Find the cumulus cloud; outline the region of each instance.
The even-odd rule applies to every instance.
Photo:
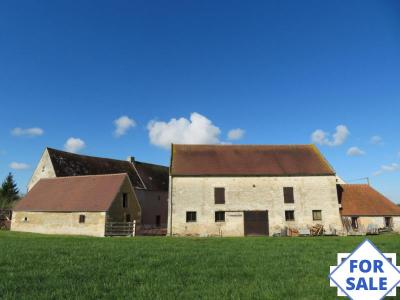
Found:
[[[243,138],[244,134],[245,134],[245,130],[238,128],[237,129],[233,129],[229,131],[227,136],[228,140],[238,140],[242,138]]]
[[[151,144],[167,149],[170,148],[171,143],[184,144],[216,144],[220,143],[219,136],[221,132],[219,128],[212,123],[207,117],[195,112],[190,115],[190,120],[182,117],[178,119],[173,118],[167,122],[161,121],[150,121],[147,127]]]
[[[349,156],[361,156],[365,154],[365,151],[364,151],[357,147],[352,147],[348,149],[347,154]]]
[[[312,133],[311,137],[311,141],[316,144],[322,145],[333,146],[339,146],[343,144],[346,140],[350,134],[350,132],[346,126],[344,125],[338,125],[335,132],[331,138],[331,134],[320,129],[318,129]]]
[[[127,116],[122,116],[115,120],[114,119],[114,124],[116,127],[114,134],[117,137],[119,137],[125,134],[129,129],[134,127],[136,126],[136,122],[132,119]]]
[[[23,136],[34,137],[43,135],[44,131],[44,130],[38,127],[26,128],[25,129],[17,127],[18,128],[14,128],[11,132],[12,135],[17,136]]]
[[[13,162],[11,163],[10,163],[9,167],[14,170],[25,170],[30,168],[30,165],[25,163],[17,162]]]
[[[381,137],[377,135],[373,136],[370,139],[370,143],[374,145],[379,145],[383,143],[383,141],[382,137]]]
[[[83,149],[86,145],[85,143],[82,139],[78,138],[70,137],[66,142],[64,145],[64,149],[69,152],[76,153]]]
[[[375,176],[380,175],[384,173],[400,171],[400,164],[396,163],[391,163],[393,164],[386,165],[382,165],[380,169],[374,173]]]

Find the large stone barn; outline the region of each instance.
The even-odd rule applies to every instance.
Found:
[[[363,184],[342,184],[338,186],[339,201],[341,204],[341,213],[344,223],[349,231],[353,231],[366,232],[371,231],[375,228],[382,229],[386,229],[400,232],[400,207],[395,204],[370,186]]]
[[[168,167],[138,161],[131,157],[126,160],[120,160],[76,154],[50,148],[46,148],[28,184],[28,191],[32,189],[41,178],[68,177],[72,176],[93,175],[124,173],[128,175],[142,210],[141,220],[142,228],[166,228],[167,220],[167,210],[168,186],[169,174]]]
[[[337,190],[337,178],[335,172],[314,145],[273,146],[265,145],[172,145],[172,152],[170,172],[170,186],[168,231],[170,235],[221,236],[267,235],[282,232],[286,227],[307,228],[318,223],[323,225],[327,229],[333,231],[342,229]]]
[[[65,177],[57,178],[41,179],[34,185],[23,199],[16,204],[10,230],[17,231],[30,232],[48,234],[66,234],[96,236],[103,236],[115,233],[111,228],[114,223],[125,228],[118,228],[118,234],[128,235],[131,227],[134,220],[139,223],[141,218],[141,209],[129,178],[126,174],[115,174],[113,175],[100,175]]]

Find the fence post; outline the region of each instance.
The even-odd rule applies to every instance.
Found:
[[[132,233],[133,238],[135,235],[136,224],[136,220],[133,220]]]

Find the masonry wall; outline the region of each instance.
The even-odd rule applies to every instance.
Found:
[[[74,235],[99,236],[104,236],[105,232],[105,219],[106,215],[105,212],[72,212],[68,213],[60,212],[29,212],[17,211],[13,213],[13,217],[11,225],[11,230],[14,231],[29,232],[47,234],[61,234]],[[85,223],[79,223],[79,215],[85,215]]]
[[[342,226],[338,201],[335,176],[315,176],[313,177],[172,177],[170,194],[169,213],[168,232],[173,235],[181,235],[210,236],[214,235],[231,236],[242,236],[244,232],[243,211],[252,210],[268,210],[269,234],[279,233],[284,227],[307,228],[317,223],[322,224],[327,228],[334,228],[342,231]],[[214,204],[214,187],[225,187],[225,204]],[[294,204],[284,204],[283,187],[294,187]],[[197,211],[197,222],[186,222],[186,211]],[[295,210],[295,221],[285,221],[285,210]],[[225,211],[225,222],[215,222],[215,211]],[[322,221],[313,221],[312,210],[322,210]]]
[[[375,217],[369,216],[360,216],[362,217],[358,217],[358,222],[359,226],[363,226],[364,230],[368,228],[368,225],[372,224],[378,226],[378,228],[384,228],[385,226],[385,218],[382,216],[373,216]],[[400,233],[400,217],[398,216],[394,216],[396,217],[392,217],[393,223],[393,231],[398,232]]]
[[[127,215],[130,215],[131,221],[135,220],[139,225],[141,218],[141,208],[138,201],[137,197],[132,188],[128,178],[126,178],[118,194],[114,200],[112,204],[107,213],[107,221],[114,222],[126,222]],[[126,208],[123,207],[123,193],[127,194],[128,200],[128,204]]]
[[[48,150],[46,149],[43,154],[28,184],[28,191],[42,178],[52,178],[56,177],[56,175],[53,167],[51,161],[50,157],[48,153]]]
[[[167,227],[168,202],[168,191],[152,191],[142,190],[136,189],[135,192],[140,204],[142,208],[142,225],[146,226],[155,227],[156,225],[156,218],[159,214],[161,223],[161,227]]]

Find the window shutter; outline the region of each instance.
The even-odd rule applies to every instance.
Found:
[[[215,204],[225,204],[225,188],[215,188],[214,191]]]
[[[284,187],[284,203],[289,203],[287,204],[294,203],[294,192],[293,187]]]

